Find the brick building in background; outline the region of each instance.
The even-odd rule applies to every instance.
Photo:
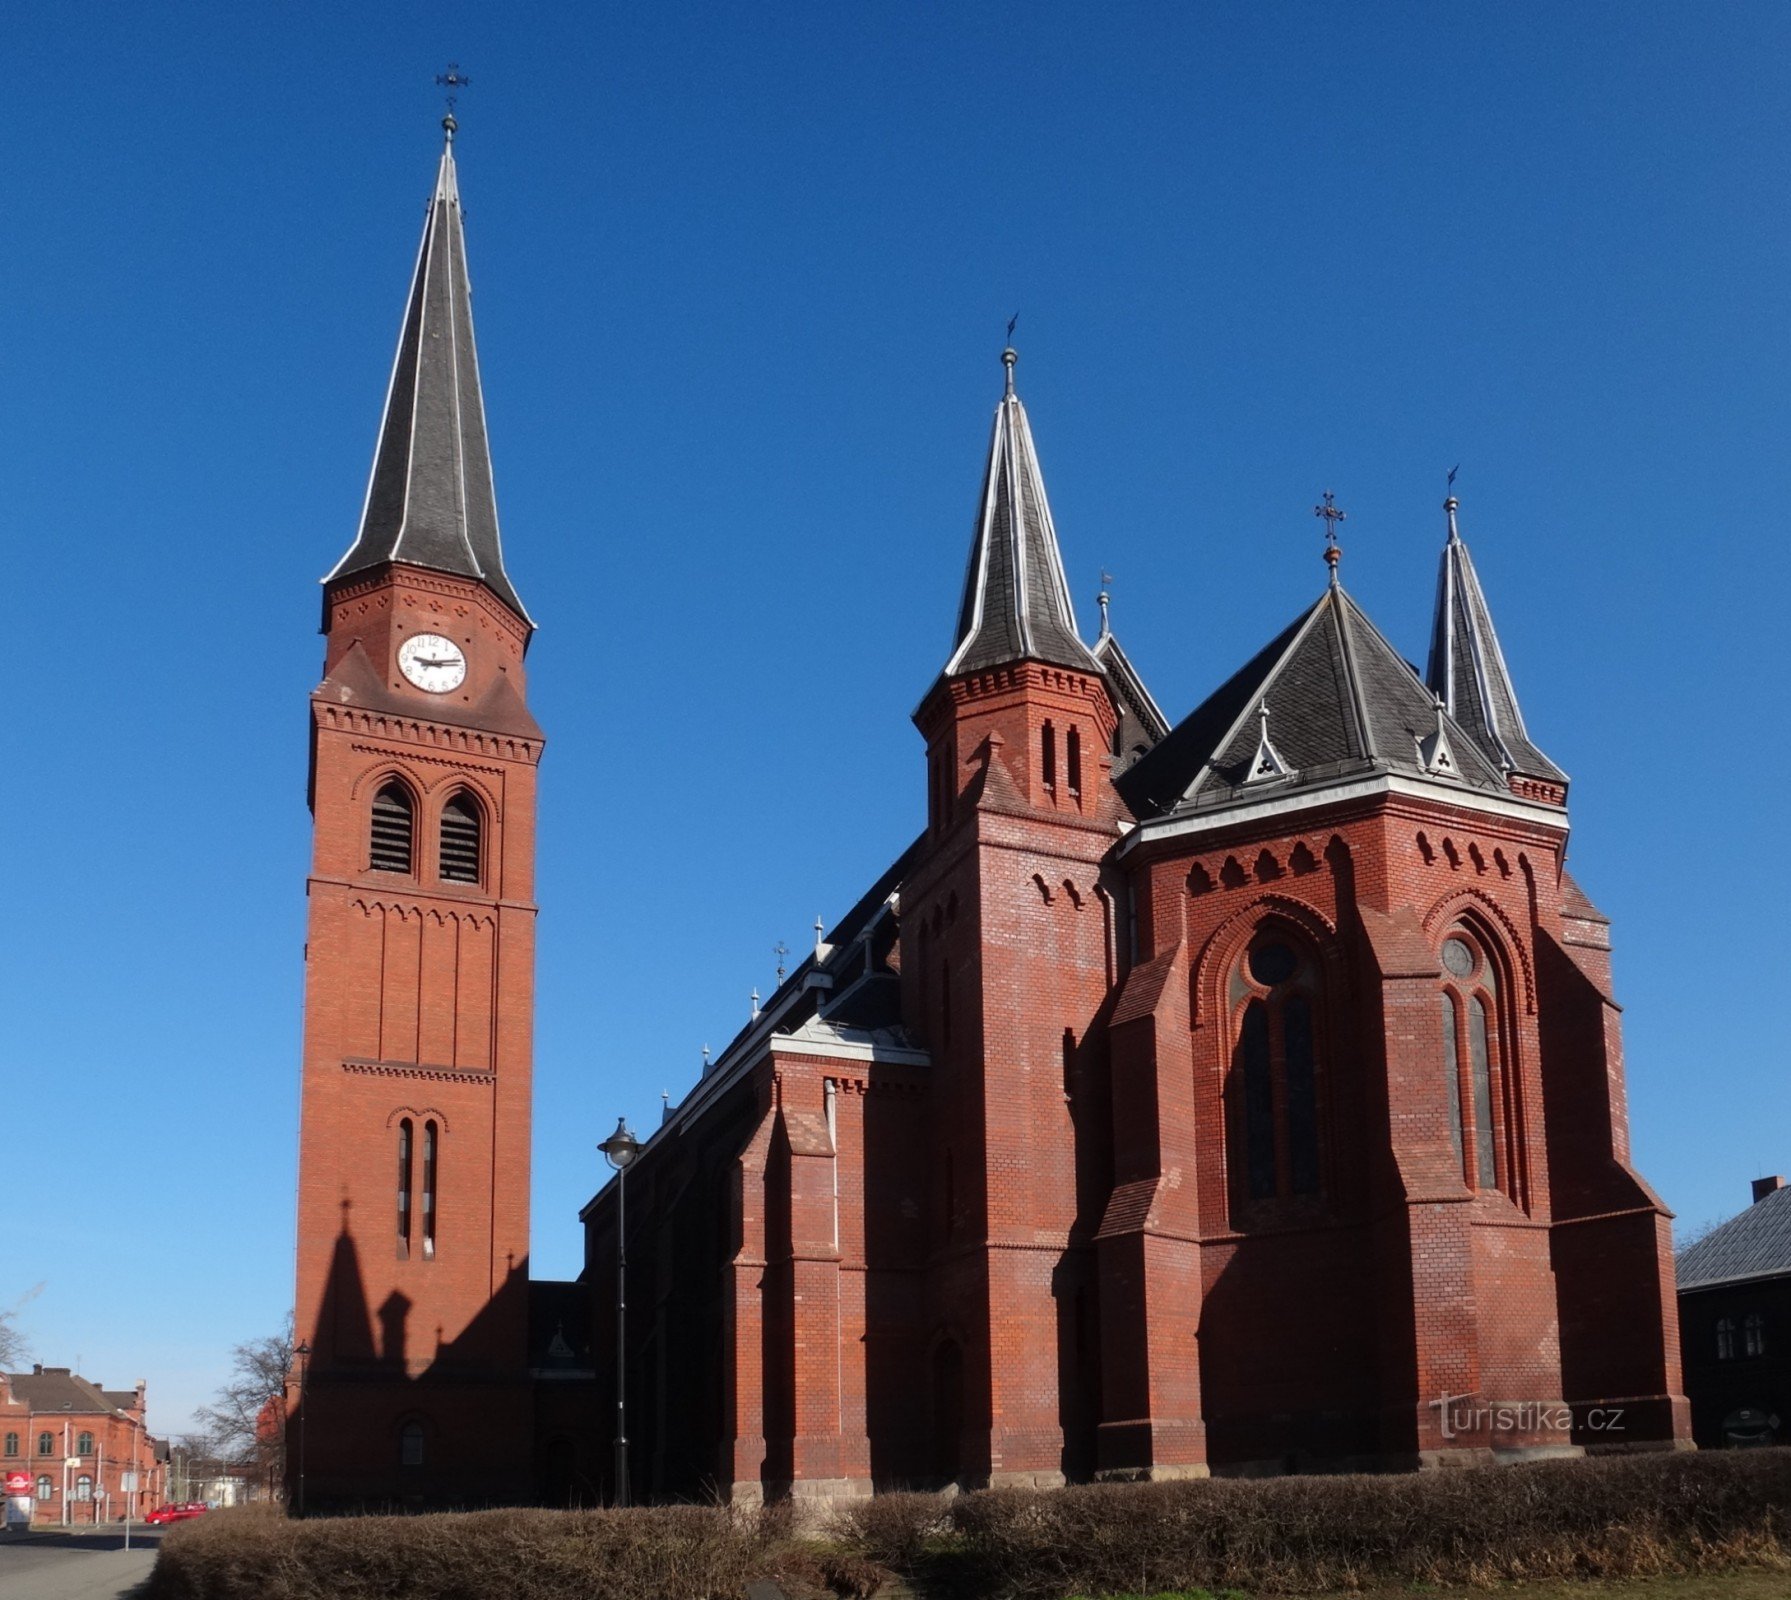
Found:
[[[1607,923],[1565,870],[1567,778],[1531,741],[1450,499],[1428,673],[1410,668],[1341,585],[1338,569],[1278,637],[1172,727],[1107,627],[1081,638],[1009,350],[953,648],[916,710],[926,825],[649,1138],[628,1179],[630,1489],[638,1496],[834,1497],[910,1482],[993,1484],[1506,1459],[1589,1448],[1685,1444],[1668,1214],[1632,1167]],[[543,738],[527,708],[523,660],[532,627],[502,562],[475,357],[450,119],[357,542],[324,584],[325,679],[312,696],[313,861],[303,1077],[294,1415],[287,1448],[308,1462],[310,1503],[449,1503],[610,1493],[613,1346],[592,1348],[582,1329],[612,1327],[617,1185],[585,1206],[587,1272],[579,1286],[527,1282],[535,775]]]
[[[138,1520],[166,1498],[164,1451],[145,1427],[145,1385],[140,1382],[131,1391],[108,1391],[68,1369],[38,1365],[30,1373],[0,1374],[0,1475],[28,1474],[31,1481],[32,1521],[41,1525],[77,1525]],[[136,1474],[135,1488],[126,1488],[126,1474]]]

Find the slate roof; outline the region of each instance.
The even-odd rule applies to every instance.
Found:
[[[390,383],[357,540],[325,582],[394,560],[479,580],[527,621],[527,615],[504,569],[472,319],[463,225],[450,128],[426,220]]]
[[[1341,586],[1335,584],[1116,781],[1122,796],[1140,819],[1234,798],[1249,788],[1278,793],[1360,770],[1389,770],[1429,776],[1423,742],[1434,740],[1440,722],[1433,697],[1422,681]],[[1442,725],[1456,760],[1453,781],[1471,789],[1504,795],[1509,792],[1502,773],[1445,717]],[[1289,771],[1263,784],[1245,785],[1264,730],[1259,708],[1268,704],[1267,736]]]
[[[1791,1273],[1791,1186],[1773,1191],[1678,1254],[1676,1258],[1677,1287],[1682,1292],[1729,1282]]]
[[[1457,501],[1452,497],[1445,502],[1449,532],[1441,562],[1427,677],[1428,685],[1443,701],[1448,712],[1491,760],[1503,770],[1565,784],[1567,776],[1530,741],[1488,607],[1468,549],[1459,536],[1456,523]]]
[[[135,1404],[136,1394],[114,1398],[69,1369],[41,1368],[30,1373],[7,1374],[7,1381],[16,1399],[22,1402],[35,1414],[66,1411],[70,1414],[108,1414]]]
[[[1008,387],[995,413],[988,460],[959,615],[954,649],[943,671],[951,676],[1027,659],[1094,672],[1102,670],[1078,630],[1028,418],[1013,386],[1014,351],[1003,352]]]

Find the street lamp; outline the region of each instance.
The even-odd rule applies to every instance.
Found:
[[[305,1449],[307,1420],[306,1389],[308,1369],[308,1359],[312,1351],[307,1341],[301,1341],[296,1347],[294,1353],[300,1362],[300,1387],[298,1421],[298,1453],[297,1516],[302,1519],[305,1515]]]
[[[625,1174],[640,1151],[640,1143],[628,1128],[625,1118],[619,1118],[617,1130],[598,1147],[608,1163],[617,1173],[617,1244],[616,1339],[617,1343],[615,1453],[616,1505],[628,1505],[627,1448],[625,1406],[626,1359],[625,1352],[626,1257],[625,1252]]]

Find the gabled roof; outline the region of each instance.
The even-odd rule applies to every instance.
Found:
[[[109,1396],[88,1380],[67,1369],[39,1368],[30,1373],[7,1374],[7,1380],[15,1398],[36,1414],[63,1412],[73,1415],[105,1414],[134,1405],[136,1398],[134,1393],[118,1399]]]
[[[473,328],[463,226],[452,145],[452,118],[430,204],[402,326],[358,537],[326,582],[390,561],[478,579],[526,621],[528,617],[504,569]]]
[[[1566,784],[1567,776],[1530,742],[1508,670],[1472,559],[1455,526],[1458,503],[1452,496],[1445,502],[1448,535],[1440,566],[1427,681],[1454,720],[1501,770]]]
[[[1438,776],[1427,754],[1440,727],[1435,701],[1417,675],[1338,583],[1332,583],[1319,599],[1117,780],[1122,796],[1140,818],[1228,798],[1254,784],[1265,793],[1285,791],[1361,768]],[[1503,795],[1508,792],[1501,772],[1455,729],[1455,770],[1448,778],[1464,787]],[[1278,758],[1267,773],[1251,771],[1265,743]]]
[[[1681,1292],[1728,1282],[1791,1273],[1791,1187],[1783,1187],[1771,1192],[1685,1249],[1676,1258],[1677,1287]]]
[[[1102,669],[1079,635],[1027,415],[1013,387],[1014,350],[1002,353],[1007,372],[1006,391],[996,410],[981,500],[960,609],[954,649],[943,671],[947,677],[1028,659],[1097,673]]]

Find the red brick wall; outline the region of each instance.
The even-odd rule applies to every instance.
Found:
[[[395,567],[333,588],[326,605],[328,678],[314,695],[311,776],[315,860],[310,880],[298,1215],[297,1334],[309,1344],[306,1439],[309,1504],[370,1497],[400,1499],[507,1498],[526,1492],[530,1400],[524,1383],[533,968],[535,776],[541,741],[522,710],[524,628],[476,583]],[[403,780],[417,800],[411,874],[369,868],[370,803],[388,777]],[[452,635],[469,659],[465,684],[445,697],[414,690],[396,672],[396,648],[417,631]],[[439,878],[437,848],[442,805],[465,790],[482,811],[482,882],[468,885]],[[398,1231],[399,1122],[412,1123],[411,1240],[404,1249]],[[433,1253],[423,1247],[424,1133],[435,1126],[438,1162]],[[411,1420],[425,1428],[424,1464],[400,1470],[398,1435]]]

